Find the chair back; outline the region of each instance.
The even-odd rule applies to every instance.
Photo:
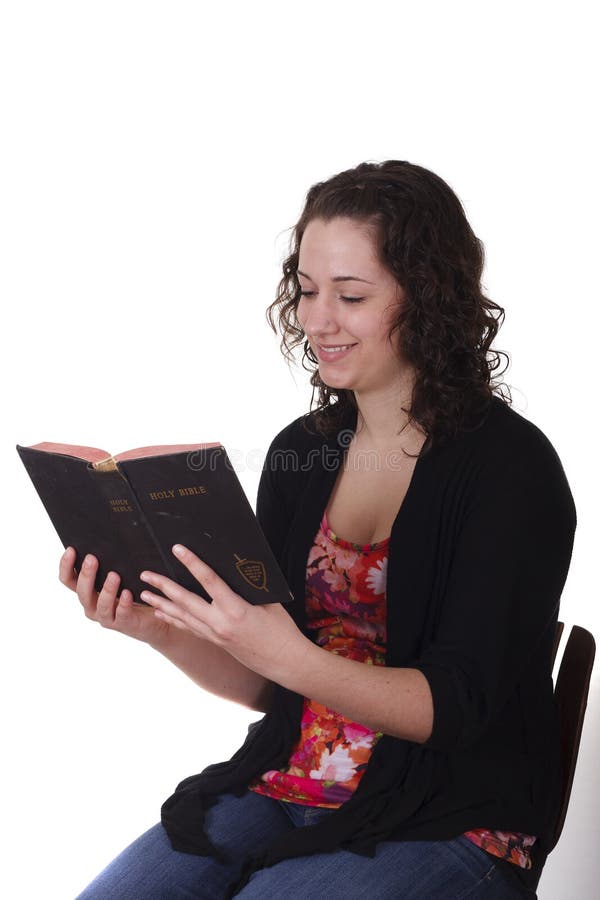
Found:
[[[556,824],[551,849],[556,846],[562,831],[569,803],[580,743],[595,655],[595,643],[593,635],[583,627],[573,625],[562,656],[554,692],[559,718],[562,768],[563,772],[559,813]],[[559,622],[557,626],[557,636],[554,647],[555,656],[563,629],[563,623]]]

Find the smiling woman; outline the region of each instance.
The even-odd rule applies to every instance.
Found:
[[[457,433],[468,414],[485,409],[493,392],[510,402],[510,390],[503,384],[493,384],[492,374],[500,367],[503,351],[490,349],[504,318],[504,309],[483,294],[481,282],[485,258],[483,245],[473,232],[458,197],[440,177],[425,168],[402,161],[391,160],[380,164],[363,163],[310,188],[303,212],[292,233],[290,253],[283,263],[283,277],[266,315],[273,329],[282,332],[281,350],[289,361],[296,346],[304,342],[303,366],[313,371],[310,384],[319,392],[314,424],[324,434],[341,420],[348,410],[361,407],[353,391],[332,385],[315,364],[323,362],[311,331],[312,321],[303,326],[302,296],[307,288],[312,302],[321,290],[351,279],[360,285],[360,298],[390,315],[389,341],[397,338],[395,346],[405,374],[411,373],[415,380],[405,414],[438,442]],[[328,267],[323,264],[319,249],[319,240],[327,240]],[[334,343],[323,335],[323,344]],[[340,294],[339,303],[349,302]]]
[[[61,561],[60,577],[78,596],[88,618],[148,643],[203,687],[264,713],[234,756],[182,781],[161,808],[161,821],[128,847],[80,894],[80,900],[187,897],[229,898],[408,897],[433,899],[533,897],[554,833],[560,790],[559,738],[551,675],[553,646],[561,593],[568,573],[576,523],[575,505],[560,460],[543,431],[511,409],[510,396],[492,379],[501,352],[490,349],[505,311],[482,293],[483,245],[473,234],[457,196],[438,175],[404,160],[361,164],[312,186],[293,234],[276,297],[266,312],[288,362],[300,344],[318,404],[273,437],[260,479],[256,515],[295,596],[291,605],[250,606],[187,548],[172,548],[213,602],[156,572],[145,572],[147,608],[136,606],[113,572],[98,595],[94,591],[94,558],[76,576],[70,547]]]

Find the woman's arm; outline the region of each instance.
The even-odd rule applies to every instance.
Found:
[[[171,662],[200,687],[216,695],[261,712],[267,712],[270,705],[273,688],[273,682],[244,666],[228,653],[214,644],[187,631],[173,629],[169,631],[165,640],[151,646]]]
[[[69,546],[59,561],[59,580],[77,595],[87,618],[107,629],[116,631],[146,644],[162,654],[200,686],[217,695],[260,711],[267,711],[272,687],[268,679],[249,669],[230,655],[227,651],[200,637],[158,621],[152,609],[133,603],[133,593],[125,588],[118,597],[120,578],[117,573],[109,572],[100,593],[94,587],[98,561],[92,554],[87,555],[79,573],[74,570],[75,550]]]
[[[311,643],[303,647],[295,657],[290,654],[289,665],[281,669],[277,679],[284,687],[308,697],[373,730],[417,743],[423,743],[431,737],[433,723],[433,699],[427,678],[418,669],[366,665],[362,662],[341,657]]]

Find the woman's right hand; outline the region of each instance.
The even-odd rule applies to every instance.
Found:
[[[68,547],[61,558],[59,568],[59,581],[70,589],[75,591],[87,617],[105,627],[144,642],[159,650],[164,647],[169,638],[171,626],[157,619],[152,607],[134,603],[132,592],[126,589],[117,597],[121,578],[116,572],[109,572],[99,594],[95,589],[95,578],[99,561],[89,553],[85,558],[78,576],[74,568],[76,553],[74,547]]]

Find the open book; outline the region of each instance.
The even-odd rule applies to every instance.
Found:
[[[109,571],[115,571],[122,577],[118,592],[127,587],[141,604],[140,592],[148,586],[138,578],[143,569],[161,573],[207,599],[211,599],[200,584],[170,550],[178,542],[189,548],[220,575],[227,584],[250,603],[291,602],[293,596],[250,505],[222,444],[214,443],[141,447],[112,456],[98,448],[63,444],[43,443],[15,447],[64,546],[73,546],[77,552],[75,568],[78,573],[83,559],[89,552],[99,560],[95,587],[99,592]]]

